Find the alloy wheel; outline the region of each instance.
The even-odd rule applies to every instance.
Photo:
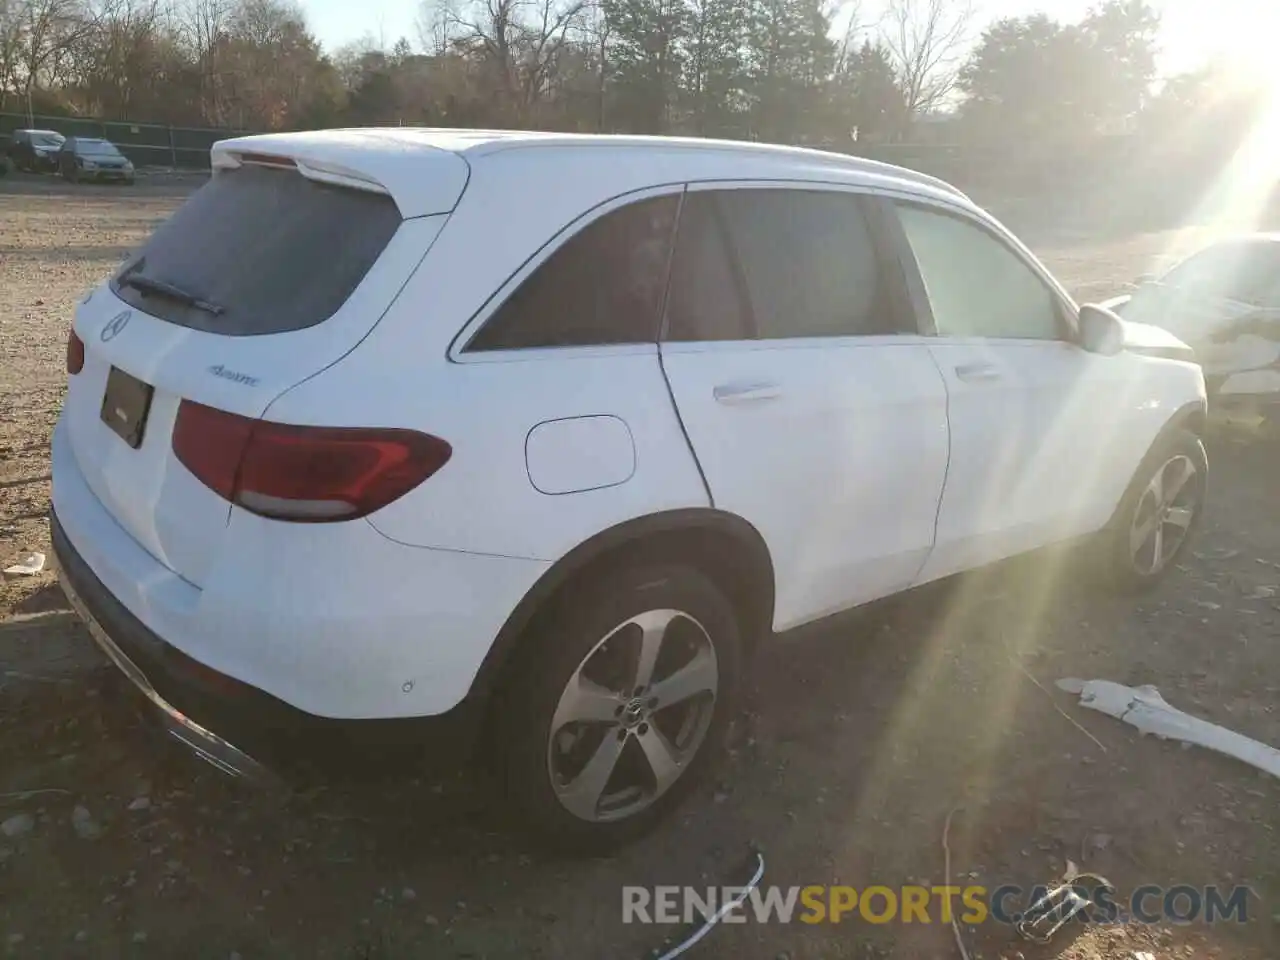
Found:
[[[1202,480],[1200,472],[1188,456],[1178,455],[1166,461],[1156,472],[1138,500],[1129,534],[1130,557],[1135,571],[1143,576],[1150,577],[1160,573],[1176,553],[1186,538],[1199,506]]]
[[[652,609],[630,618],[606,634],[581,661],[562,692],[550,726],[547,748],[548,770],[556,796],[565,809],[582,820],[597,822],[624,820],[650,807],[678,781],[690,766],[708,732],[715,711],[719,672],[714,646],[705,628],[689,614],[675,609]]]

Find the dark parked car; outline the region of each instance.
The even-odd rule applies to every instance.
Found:
[[[57,170],[57,155],[65,140],[63,135],[52,130],[30,129],[20,129],[13,132],[9,149],[9,154],[15,168],[22,170],[51,172]]]
[[[118,180],[132,185],[135,174],[133,165],[114,144],[104,139],[77,137],[69,137],[62,145],[58,155],[58,169],[62,176],[73,183],[82,180]]]

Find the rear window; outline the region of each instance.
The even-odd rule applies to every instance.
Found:
[[[296,172],[246,166],[218,172],[161,226],[112,283],[113,291],[132,306],[181,326],[233,336],[263,335],[300,330],[324,322],[343,305],[386,247],[402,220],[390,197],[311,181]],[[197,306],[157,289],[160,285],[200,301]]]

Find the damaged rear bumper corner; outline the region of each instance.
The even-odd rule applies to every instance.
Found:
[[[259,784],[278,785],[279,779],[259,762],[217,735],[187,717],[161,697],[142,672],[111,639],[64,576],[59,582],[71,606],[85,623],[90,634],[101,649],[129,680],[158,711],[161,722],[167,733],[198,756],[226,774],[247,779]]]
[[[94,608],[100,606],[81,594],[91,592],[94,588],[103,589],[68,542],[55,517],[51,515],[51,528],[54,552],[58,562],[60,585],[71,606],[83,621],[96,644],[154,708],[162,727],[166,733],[200,758],[224,773],[269,788],[285,788],[285,781],[267,766],[187,715],[162,695],[144,672],[112,636],[112,632],[132,627],[138,631],[147,630],[141,623],[104,625]]]

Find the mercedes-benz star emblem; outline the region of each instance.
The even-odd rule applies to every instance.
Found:
[[[108,342],[112,340],[122,332],[128,324],[131,317],[131,311],[126,310],[112,318],[102,329],[100,335],[101,342]]]

